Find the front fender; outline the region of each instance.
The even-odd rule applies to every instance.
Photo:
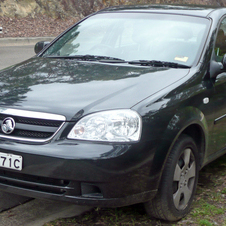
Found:
[[[151,170],[152,175],[156,175],[160,182],[161,177],[165,164],[170,152],[179,136],[183,133],[191,133],[192,130],[189,130],[190,127],[194,130],[194,134],[191,134],[195,140],[202,139],[201,143],[206,145],[200,145],[201,150],[200,151],[200,157],[204,157],[205,150],[208,145],[208,127],[206,119],[203,113],[198,109],[194,107],[190,106],[184,108],[180,110],[172,117],[163,133],[158,146],[156,150]]]

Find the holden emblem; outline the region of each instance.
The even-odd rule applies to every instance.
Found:
[[[6,134],[10,134],[14,131],[15,127],[15,122],[13,118],[9,117],[8,117],[4,119],[1,126],[2,131]]]

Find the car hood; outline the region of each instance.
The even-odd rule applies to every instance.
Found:
[[[157,68],[153,67],[135,66],[127,64],[110,64],[94,62],[80,62],[75,60],[46,58],[34,57],[22,63],[0,72],[1,79],[0,82],[0,106],[7,108],[13,108],[27,110],[60,114],[66,116],[67,120],[71,120],[77,113],[82,111],[85,114],[102,110],[125,108],[130,108],[139,102],[181,79],[188,73],[189,69]]]

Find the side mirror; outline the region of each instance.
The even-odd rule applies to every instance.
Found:
[[[37,43],[36,44],[34,48],[34,52],[37,54],[42,50],[43,50],[44,47],[50,43],[51,42],[45,41],[41,41]]]
[[[210,63],[210,70],[209,68],[210,77],[211,79],[215,79],[219,73],[220,74],[222,72],[224,65],[223,67],[223,63],[214,61],[213,59]],[[226,58],[225,59],[226,61]]]

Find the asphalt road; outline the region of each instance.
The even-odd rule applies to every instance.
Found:
[[[30,198],[11,194],[9,193],[0,192],[0,225],[3,226],[40,226],[47,222],[60,218],[70,217],[79,215],[85,211],[89,210],[90,207],[83,206],[85,207],[75,205],[70,203],[53,201],[49,200],[43,200],[35,199],[31,200]],[[34,45],[22,45],[18,46],[0,45],[0,70],[10,66],[21,62],[35,55],[34,50]],[[25,203],[21,205],[21,203]]]
[[[0,70],[12,65],[19,63],[35,55],[34,50],[34,46],[32,45],[22,45],[20,46],[0,46]]]
[[[34,54],[34,49],[32,45],[28,45],[26,46],[0,46],[0,70],[20,62],[29,58],[33,56]],[[0,192],[0,212],[18,205],[18,204],[23,203],[29,200],[27,197],[17,196],[19,195],[14,195],[2,192]]]

